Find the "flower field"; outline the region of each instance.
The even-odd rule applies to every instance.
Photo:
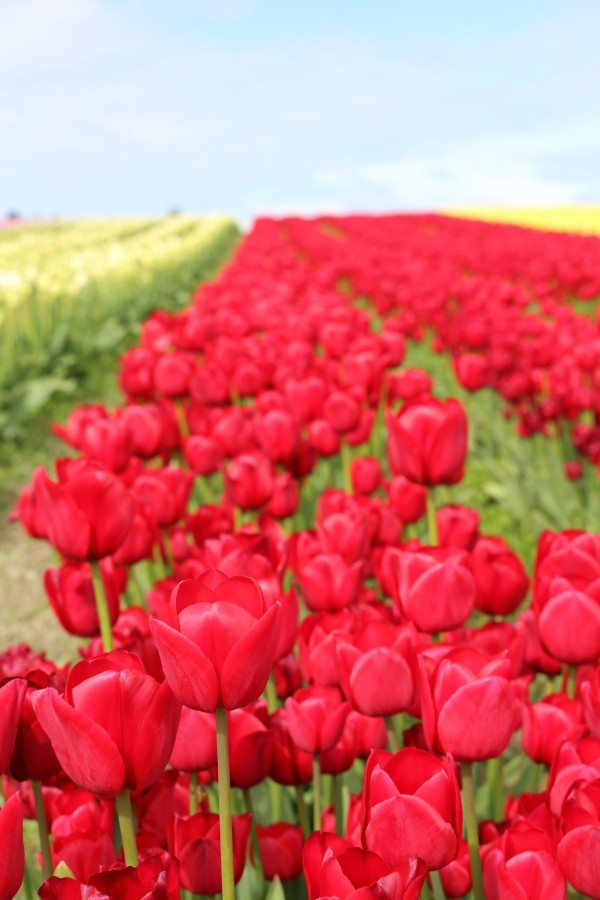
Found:
[[[0,897],[84,898],[291,898],[539,900],[600,896],[600,238],[436,215],[259,219],[217,279],[200,286],[184,309],[160,302],[178,265],[183,266],[180,293],[194,271],[195,226],[183,219],[90,226],[90,236],[66,227],[69,266],[27,228],[7,229],[0,235],[0,277],[14,246],[26,260],[32,247],[50,261],[43,305],[15,278],[3,312],[12,328],[29,328],[34,308],[48,314],[31,346],[54,339],[65,295],[80,317],[64,328],[103,333],[95,314],[130,304],[152,310],[135,345],[121,354],[118,379],[122,400],[115,408],[85,402],[52,428],[65,447],[53,466],[35,468],[11,515],[15,527],[53,551],[42,589],[59,626],[78,644],[78,655],[65,664],[23,641],[0,652]],[[160,228],[166,245],[164,279],[144,284],[146,253],[157,262]],[[114,269],[94,266],[93,243],[114,246]],[[215,225],[207,247],[233,238]],[[130,240],[138,249],[123,260],[119,249]]]

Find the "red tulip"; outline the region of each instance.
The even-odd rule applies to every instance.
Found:
[[[145,672],[138,658],[123,651],[115,651],[99,658],[78,663],[68,677],[64,699],[52,687],[39,691],[33,698],[34,708],[64,770],[77,785],[100,795],[117,795],[126,787],[133,789],[146,787],[158,778],[168,762],[175,739],[181,709],[165,681],[161,684]]]
[[[175,694],[186,707],[214,713],[218,706],[230,709],[245,706],[257,700],[265,687],[275,659],[281,628],[281,605],[277,601],[267,609],[261,589],[252,579],[240,576],[229,578],[217,570],[210,570],[198,579],[180,582],[171,596],[171,626],[152,617],[150,627],[160,654],[166,678]]]
[[[377,853],[354,846],[348,841],[333,834],[322,832],[316,832],[307,839],[303,854],[304,872],[308,890],[308,900],[319,900],[323,898],[343,898],[347,900],[418,900],[427,872],[422,861],[414,858],[397,866],[390,866]]]
[[[468,566],[468,559],[464,551],[440,548],[432,548],[419,552],[411,551],[401,552],[397,556],[394,600],[406,618],[413,622],[419,630],[432,634],[455,628],[465,623],[473,608],[475,597],[475,584]]]
[[[272,751],[273,746],[270,731],[264,725],[260,718],[248,709],[234,709],[229,717],[230,777],[232,786],[245,790],[263,781],[267,776],[270,768]]]
[[[0,687],[0,775],[6,775],[13,752],[22,708],[27,685],[26,681],[20,678],[13,678]]]
[[[492,758],[501,754],[507,746],[520,720],[518,703],[509,681],[501,673],[507,671],[508,659],[490,659],[478,651],[465,648],[450,651],[436,664],[422,656],[420,685],[423,725],[428,746],[432,749],[452,754],[457,760],[466,762]]]
[[[423,485],[412,481],[401,475],[397,475],[392,478],[389,487],[389,503],[399,515],[403,523],[409,524],[422,518],[426,512],[426,489]]]
[[[332,610],[337,610],[350,605],[357,599],[361,581],[362,571],[362,563],[358,561],[353,563],[347,563],[339,554],[319,554],[300,564],[297,570],[297,576],[306,604],[311,611]]]
[[[405,406],[397,416],[388,413],[386,420],[388,431],[388,451],[391,469],[395,475],[403,475],[413,481],[427,485],[454,484],[462,479],[467,450],[467,419],[463,408],[458,401],[451,399],[442,402],[433,398],[429,398]]]
[[[39,895],[42,900],[78,900],[82,897],[98,900],[117,897],[121,900],[179,900],[179,866],[177,860],[162,851],[156,850],[146,852],[137,868],[126,867],[120,861],[99,874],[92,875],[86,883],[69,878],[51,877],[40,888]]]
[[[451,862],[458,854],[462,833],[462,808],[454,763],[447,757],[440,760],[431,754],[415,748],[407,748],[395,754],[380,750],[373,751],[368,759],[364,779],[364,809],[363,832],[366,847],[375,852],[392,868],[403,865],[416,856],[421,858],[429,869],[439,869]]]
[[[586,783],[576,784],[565,800],[562,812],[562,826],[564,834],[558,846],[557,855],[558,861],[569,882],[576,890],[597,900],[600,896],[600,778]]]
[[[298,691],[286,700],[285,709],[285,719],[292,740],[298,748],[308,753],[319,753],[331,749],[337,742],[341,736],[346,719],[350,711],[350,704],[342,701],[339,691],[332,687],[313,686]]]
[[[87,793],[87,800],[81,803],[82,798],[73,797],[73,803],[79,801],[72,809],[68,809],[53,820],[51,829],[52,839],[51,846],[52,860],[55,867],[62,861],[66,863],[74,876],[84,882],[103,868],[107,868],[114,864],[117,856],[114,846],[114,807],[111,801],[99,801]]]
[[[467,841],[461,839],[459,853],[456,859],[440,870],[440,876],[444,892],[447,898],[460,898],[466,896],[472,888],[472,881],[469,851]]]
[[[100,559],[116,552],[125,539],[133,522],[135,507],[133,498],[121,481],[111,473],[91,465],[79,467],[69,479],[59,484],[53,483],[43,469],[37,469],[34,478],[34,487],[43,511],[49,541],[67,558],[80,561]]]
[[[52,608],[62,626],[71,634],[87,637],[100,635],[100,631],[91,572],[88,563],[65,563],[60,567],[47,570],[44,576],[44,587]],[[117,570],[110,558],[105,558],[99,565],[111,624],[114,625],[119,615],[119,600],[126,576],[125,569]]]
[[[232,504],[244,510],[257,509],[267,505],[273,490],[273,474],[271,464],[267,457],[258,453],[246,453],[236,457],[230,464],[226,470],[225,476],[227,496]]]
[[[6,801],[0,810],[0,899],[9,900],[16,895],[20,888],[24,877],[25,866],[23,836],[23,805],[19,794],[15,794]]]
[[[196,772],[211,768],[217,764],[216,734],[216,722],[213,714],[190,709],[184,706],[182,710],[176,738],[170,758],[170,764],[173,768],[188,772]]]
[[[540,703],[534,704],[522,703],[522,743],[525,753],[536,762],[550,766],[560,745],[566,740],[572,740],[583,736],[586,731],[582,716],[582,710],[580,701],[570,699],[564,694],[553,694],[545,697]]]
[[[436,514],[436,519],[440,546],[453,547],[459,549],[472,550],[479,536],[480,516],[476,510],[457,505],[448,505],[439,509]]]
[[[494,848],[486,855],[483,872],[485,895],[488,900],[504,900],[504,898],[518,898],[524,900],[562,900],[566,897],[565,880],[558,863],[547,851],[537,849],[527,850],[509,855],[500,849]]]
[[[299,876],[302,871],[302,853],[304,840],[301,828],[286,822],[276,822],[267,826],[257,826],[257,833],[264,874],[267,880],[273,880],[276,876],[283,882],[292,880]]]
[[[180,862],[181,884],[184,888],[198,894],[209,895],[220,893],[222,889],[220,855],[219,816],[213,813],[201,812],[189,817],[175,816],[169,827],[169,848]],[[240,880],[244,870],[251,824],[251,814],[232,816],[234,883]]]
[[[387,716],[410,709],[414,699],[418,674],[416,660],[416,636],[409,626],[398,629],[384,623],[372,623],[364,627],[353,644],[337,642],[335,652],[340,682],[347,697],[355,709],[368,716]]]
[[[514,612],[527,595],[529,580],[521,560],[506,544],[501,538],[479,538],[471,552],[471,570],[475,581],[476,589],[475,604],[478,609],[492,615],[508,615]]]
[[[363,495],[371,495],[379,486],[382,479],[382,473],[380,461],[374,457],[361,457],[354,460],[351,465],[351,478],[353,490],[355,493]]]

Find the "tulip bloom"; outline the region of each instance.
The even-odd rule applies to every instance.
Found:
[[[302,853],[304,840],[301,828],[286,822],[276,822],[267,826],[257,826],[257,834],[264,875],[267,880],[273,880],[276,876],[283,882],[295,879],[302,871]]]
[[[215,718],[213,714],[190,709],[184,706],[182,710],[178,729],[170,760],[171,767],[187,772],[196,772],[211,768],[217,764],[216,731]]]
[[[577,739],[585,734],[586,730],[582,715],[582,706],[580,702],[569,698],[564,694],[547,695],[540,703],[534,704],[525,703],[521,705],[522,717],[522,744],[524,752],[535,762],[551,765],[559,748],[564,741]]]
[[[466,648],[452,650],[436,664],[422,655],[420,662],[421,669],[420,684],[423,726],[428,746],[433,750],[449,753],[461,762],[490,759],[499,755],[505,750],[520,720],[518,702],[506,675],[510,663],[509,659],[491,659],[478,651]]]
[[[451,399],[442,402],[432,397],[407,404],[396,417],[389,411],[386,417],[388,433],[388,451],[390,466],[394,475],[402,475],[411,480],[425,485],[454,484],[460,481],[463,475],[467,451],[468,433],[467,418],[463,407],[457,400]]]
[[[5,802],[0,811],[0,899],[9,900],[17,894],[20,888],[24,877],[25,865],[23,837],[23,805],[18,792]]]
[[[220,848],[219,815],[207,812],[201,812],[189,817],[175,816],[169,826],[169,849],[180,862],[181,886],[197,894],[212,895],[222,892]],[[234,883],[239,882],[244,870],[251,825],[251,814],[232,816],[233,848],[233,863]]]
[[[356,710],[368,716],[387,716],[410,709],[414,699],[418,674],[416,660],[416,631],[409,625],[400,629],[384,623],[370,623],[362,631],[354,644],[338,642],[334,648],[340,682],[346,695]]]
[[[6,774],[13,752],[27,684],[24,679],[16,678],[8,681],[0,687],[0,775]]]
[[[258,509],[266,505],[270,500],[274,486],[272,465],[267,457],[260,452],[240,454],[227,467],[225,474],[226,493],[231,503],[243,510],[251,510]]]
[[[549,852],[537,848],[509,854],[495,847],[485,857],[483,875],[486,900],[504,900],[504,898],[523,898],[523,900],[565,900],[566,894],[565,878],[558,863]]]
[[[440,759],[425,751],[410,747],[393,754],[380,750],[374,750],[368,759],[365,771],[363,792],[364,802],[363,839],[367,848],[378,853],[391,868],[402,866],[415,857],[422,859],[428,869],[439,869],[451,862],[458,854],[462,833],[462,809],[455,765],[448,757]]]
[[[33,704],[41,725],[49,737],[62,767],[76,785],[100,795],[108,796],[120,794],[124,788],[135,789],[147,787],[157,780],[167,764],[174,744],[181,708],[165,681],[161,684],[145,672],[138,658],[124,651],[115,651],[102,657],[78,663],[68,677],[64,698],[50,687],[34,694]]]
[[[478,538],[470,555],[471,567],[476,587],[475,605],[479,610],[494,615],[508,615],[514,612],[527,595],[529,580],[521,560],[506,544],[501,538]]]
[[[564,834],[558,846],[557,855],[558,861],[569,882],[576,890],[597,900],[600,896],[600,779],[588,782],[576,784],[565,800],[562,812],[562,826]]]
[[[151,851],[145,853],[143,858],[137,867],[124,866],[122,862],[115,863],[110,868],[92,876],[85,883],[69,878],[51,877],[40,887],[39,894],[41,900],[73,900],[80,897],[101,898],[119,897],[123,900],[180,900],[179,868],[178,861],[163,851]]]
[[[37,469],[34,478],[34,488],[43,512],[48,539],[60,553],[69,559],[78,561],[97,560],[116,552],[127,536],[133,522],[135,511],[135,502],[130,493],[119,478],[107,471],[90,464],[75,468],[70,478],[58,484],[52,482],[43,469]]]
[[[304,873],[308,891],[308,900],[318,900],[322,898],[343,898],[347,900],[419,900],[426,875],[426,868],[421,860],[413,859],[392,867],[377,853],[354,846],[345,839],[326,832],[315,832],[307,840],[303,854]]]
[[[465,623],[473,608],[475,600],[475,584],[468,566],[468,557],[464,551],[441,548],[433,548],[422,552],[408,551],[398,553],[396,557],[394,600],[404,616],[414,623],[419,630],[432,634],[453,629]]]
[[[44,587],[51,606],[61,625],[71,634],[88,637],[100,635],[100,628],[91,571],[87,563],[65,563],[60,567],[47,570],[44,576]],[[111,558],[101,561],[100,570],[111,625],[114,625],[119,615],[119,601],[126,575],[125,569],[116,569]]]
[[[267,609],[261,589],[252,579],[241,576],[229,578],[217,570],[210,570],[199,578],[180,582],[173,592],[170,603],[171,625],[151,617],[150,627],[160,655],[165,675],[174,693],[185,706],[207,712],[215,712],[218,706],[228,710],[248,705],[259,698],[265,687],[275,659],[281,629],[281,604],[277,601]]]
[[[295,692],[293,696],[288,698],[285,705],[285,719],[291,737],[295,745],[304,752],[317,754],[332,748],[340,738],[351,707],[349,703],[343,701],[337,688],[313,686]]]

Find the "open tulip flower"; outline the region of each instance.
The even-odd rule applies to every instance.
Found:
[[[220,277],[198,288],[188,308],[154,311],[120,361],[120,405],[83,404],[52,430],[69,448],[54,470],[37,468],[11,514],[31,537],[48,543],[57,555],[43,582],[56,625],[79,638],[78,660],[58,665],[23,642],[0,653],[0,900],[24,891],[51,900],[172,900],[192,894],[229,900],[374,900],[564,900],[569,888],[600,899],[600,535],[566,526],[595,519],[600,455],[600,240],[429,215],[259,218]],[[23,835],[23,819],[36,819],[38,836]]]

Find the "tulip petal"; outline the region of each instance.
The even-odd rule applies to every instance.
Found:
[[[493,675],[470,683],[461,688],[443,706],[438,716],[437,729],[439,742],[444,749],[460,761],[471,761],[489,759],[497,756],[504,751],[519,723],[519,713],[518,704],[510,685],[505,679]]]
[[[278,602],[267,610],[233,647],[224,661],[221,671],[221,694],[220,701],[226,710],[245,706],[258,699],[266,685],[273,666],[281,628],[281,607]]]
[[[183,705],[206,712],[214,712],[218,704],[219,694],[218,680],[211,662],[201,649],[184,635],[158,619],[150,618],[149,625],[160,656],[166,679],[175,695]]]
[[[181,712],[181,705],[171,691],[169,684],[165,681],[161,684],[156,693],[138,732],[133,757],[136,780],[135,788],[143,788],[150,785],[160,777],[168,762],[174,745]],[[148,752],[148,747],[152,747],[152,752]]]
[[[23,831],[23,824],[24,812],[20,794],[16,793],[7,800],[0,810],[0,898],[12,898],[17,894],[23,880],[25,863],[24,854]]]
[[[114,742],[105,731],[83,712],[75,709],[62,699],[52,687],[34,693],[32,700],[36,714],[42,727],[48,736],[58,759],[66,773],[75,784],[94,793],[112,795],[119,794],[124,787],[125,769],[123,761]]]

